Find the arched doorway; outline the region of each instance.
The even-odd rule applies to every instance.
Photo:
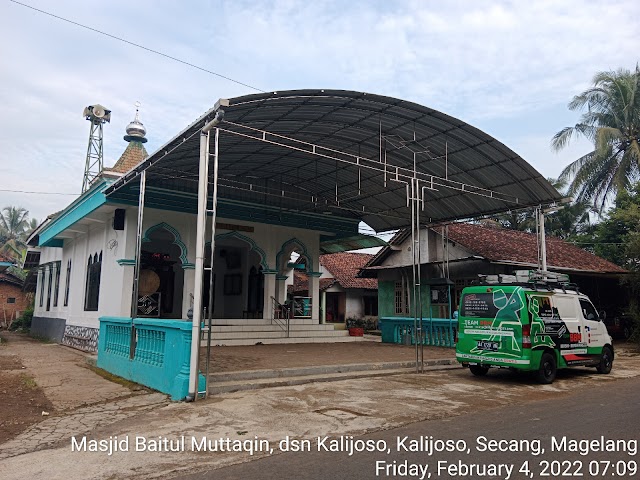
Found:
[[[264,273],[265,267],[264,252],[256,246],[251,240],[239,235],[232,235],[224,234],[216,237],[216,243],[214,259],[213,272],[205,270],[203,281],[203,305],[208,308],[209,302],[209,287],[212,281],[213,297],[212,308],[213,318],[222,319],[263,318],[264,308]],[[209,243],[205,248],[205,267],[210,267],[211,249]]]
[[[173,228],[165,224],[160,224],[149,229],[144,236],[141,253],[140,289],[138,315],[163,318],[183,318],[182,306],[184,277],[184,271],[182,267],[182,259],[185,255],[180,239]]]
[[[276,298],[279,303],[287,306],[292,317],[303,318],[309,318],[312,314],[312,294],[308,274],[313,271],[313,264],[305,244],[294,238],[284,243],[276,257],[276,266],[278,273],[276,280]]]

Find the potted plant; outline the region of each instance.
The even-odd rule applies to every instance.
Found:
[[[346,321],[346,325],[350,336],[364,336],[364,323],[361,319],[349,318]]]

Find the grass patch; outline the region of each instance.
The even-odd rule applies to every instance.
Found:
[[[24,387],[32,390],[38,388],[38,386],[34,378],[28,375],[24,374],[23,373],[20,377],[21,382]]]
[[[99,376],[107,380],[112,382],[123,386],[133,391],[148,390],[146,387],[113,374],[107,371],[92,365],[89,365],[86,367]]]

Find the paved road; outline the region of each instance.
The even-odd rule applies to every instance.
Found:
[[[421,478],[424,471],[417,470],[428,465],[424,478],[519,478],[640,478],[640,468],[633,473],[640,461],[640,454],[635,451],[640,434],[640,377],[598,385],[556,398],[491,409],[484,409],[475,414],[464,414],[450,419],[426,421],[357,438],[364,440],[384,440],[392,453],[357,453],[350,457],[343,453],[317,452],[317,441],[312,441],[312,452],[296,453],[284,453],[254,461],[183,477],[184,480],[209,479],[221,480],[242,479],[332,479]],[[397,452],[397,439],[406,436],[412,439],[431,436],[435,439],[464,440],[471,453],[459,453]],[[479,452],[477,447],[482,448],[478,441],[479,436],[497,440],[529,440],[529,451],[511,452]],[[552,436],[560,443],[565,436],[570,440],[597,440],[588,453],[552,451]],[[592,451],[601,447],[601,435],[606,439],[617,440],[617,448],[631,451],[605,452]],[[416,471],[403,476],[405,466],[415,465]],[[536,439],[545,451],[535,456]],[[463,470],[471,464],[478,464],[481,470]],[[528,465],[530,473],[519,472],[523,465]],[[490,465],[495,465],[496,471],[482,469]],[[567,449],[573,445],[568,441]],[[526,444],[517,448],[523,450]]]

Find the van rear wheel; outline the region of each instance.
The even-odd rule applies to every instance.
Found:
[[[551,384],[555,380],[557,371],[557,367],[556,360],[554,355],[548,352],[544,352],[541,358],[539,368],[537,374],[537,378],[539,383],[546,384]]]
[[[475,376],[482,376],[486,375],[489,369],[489,367],[478,365],[470,365],[470,369],[471,373]]]
[[[602,351],[600,362],[596,368],[598,373],[604,374],[608,374],[612,369],[613,357],[613,353],[609,347],[605,346]]]

